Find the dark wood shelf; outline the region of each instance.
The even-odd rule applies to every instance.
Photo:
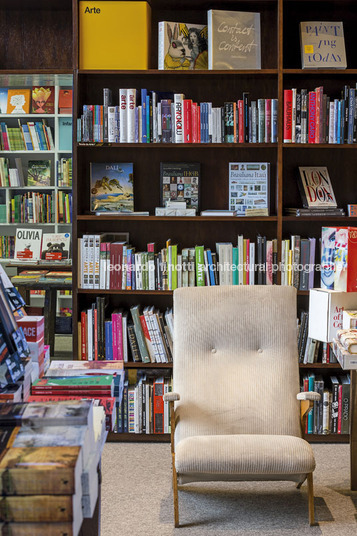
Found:
[[[138,295],[138,296],[143,295],[172,295],[174,291],[168,290],[163,291],[153,290],[130,290],[108,289],[78,289],[77,293],[81,294],[102,295],[102,294],[107,295]]]
[[[307,434],[306,433],[305,438],[309,443],[349,443],[350,439],[350,438],[349,434],[330,434],[326,435],[320,434]]]
[[[88,70],[78,69],[78,75],[92,75],[115,76],[128,76],[139,75],[145,77],[154,75],[168,77],[197,77],[201,78],[201,76],[240,76],[255,76],[278,75],[278,69],[255,69],[233,70],[168,70],[151,69],[143,70]]]
[[[282,143],[283,148],[292,149],[316,149],[314,150],[323,149],[357,149],[357,143],[349,144],[344,143],[342,144],[336,144],[316,143]]]
[[[98,148],[124,148],[149,149],[175,149],[179,148],[192,149],[205,149],[218,148],[225,149],[240,148],[244,149],[251,148],[251,149],[258,148],[264,149],[269,148],[278,148],[278,143],[115,143],[93,142],[77,142],[77,148],[91,148],[89,149]]]
[[[104,216],[88,215],[78,215],[76,220],[85,221],[94,221],[98,222],[101,221],[155,221],[159,222],[170,221],[178,222],[183,221],[201,222],[205,221],[222,222],[226,221],[233,222],[241,222],[260,221],[264,222],[266,221],[277,222],[277,216],[257,217],[245,217],[203,216],[187,216],[177,217],[155,216],[130,216],[112,215],[109,214]]]
[[[171,363],[152,363],[132,362],[125,362],[124,365],[124,369],[132,368],[139,369],[164,369],[162,368],[172,369],[173,365],[171,361]]]
[[[315,75],[313,76],[320,75],[318,76],[325,75],[337,76],[342,75],[357,75],[357,69],[304,69],[298,68],[296,69],[283,69],[283,74],[303,75],[304,76]]]
[[[170,442],[170,434],[146,434],[124,433],[119,433],[109,432],[107,439],[108,442]]]
[[[313,369],[342,370],[340,364],[338,363],[315,363],[309,364],[299,363],[299,368],[304,369]]]
[[[344,222],[357,222],[357,217],[343,216],[283,216],[283,221],[288,222],[297,222],[301,221],[308,222],[308,221],[315,222],[343,221]]]

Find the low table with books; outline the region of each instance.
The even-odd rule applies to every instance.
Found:
[[[44,310],[45,322],[45,334],[44,332],[45,344],[50,345],[50,355],[54,354],[56,316],[56,299],[58,290],[72,290],[72,274],[68,271],[51,271],[37,267],[37,270],[24,270],[17,275],[11,278],[12,284],[23,291],[38,290],[45,290]]]

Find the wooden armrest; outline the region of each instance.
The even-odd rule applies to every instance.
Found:
[[[166,402],[172,402],[180,400],[180,396],[178,393],[172,392],[168,392],[170,393],[165,393],[163,396],[163,400]]]

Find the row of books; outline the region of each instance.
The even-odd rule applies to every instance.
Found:
[[[57,187],[72,187],[72,158],[62,158],[57,161]]]
[[[31,88],[16,89],[6,88],[0,88],[0,114],[54,114],[55,110],[55,86],[35,86]],[[58,114],[71,114],[72,110],[72,89],[68,88],[60,88],[58,96]]]
[[[112,106],[111,89],[104,88],[104,105],[83,105],[83,113],[78,120],[78,142],[143,143],[277,143],[278,100],[273,98],[250,100],[249,92],[243,92],[242,98],[234,102],[225,102],[221,107],[214,107],[212,102],[195,103],[180,93],[165,93],[140,89],[140,97],[137,89],[119,89],[119,106]]]
[[[140,305],[130,306],[130,314],[122,309],[115,309],[108,318],[105,311],[105,297],[97,297],[95,303],[81,313],[81,321],[79,327],[81,355],[81,360],[102,360],[126,362],[130,361],[148,363],[163,363],[172,362],[173,320],[172,310],[167,309],[164,314],[152,306],[147,306],[142,309]]]
[[[308,337],[309,315],[308,311],[301,311],[298,323],[298,346],[299,362],[305,364],[311,364],[319,362],[324,364],[337,363],[337,358],[329,343],[324,342]]]
[[[302,238],[298,235],[291,235],[291,238],[282,240],[281,249],[281,284],[286,285],[293,286],[299,290],[308,290],[314,287],[314,275],[316,242],[316,238]]]
[[[347,369],[351,367],[355,367],[357,360],[357,330],[354,328],[347,328],[345,329],[341,329],[337,331],[336,338],[333,339],[333,350],[336,355],[338,360],[342,367]],[[355,324],[355,311],[349,311],[349,320]],[[343,327],[345,324],[345,313],[344,315],[343,322]]]
[[[168,240],[165,247],[156,253],[156,243],[148,244],[146,252],[136,252],[134,247],[124,241],[107,241],[106,235],[85,235],[79,239],[79,279],[80,288],[94,288],[126,290],[174,290],[179,287],[242,284],[277,284],[277,239],[269,240],[258,234],[256,243],[239,235],[237,248],[230,242],[216,242],[216,253],[201,245],[180,250]]]
[[[323,86],[318,87],[311,91],[304,89],[299,91],[295,88],[284,90],[284,143],[310,143],[351,144],[357,142],[356,87],[345,85],[341,91],[341,98],[333,98],[323,93]]]
[[[338,434],[348,434],[349,430],[351,409],[350,386],[350,374],[338,376],[333,375],[326,379],[311,372],[303,376],[301,391],[314,391],[320,393],[321,397],[321,401],[315,401],[312,409],[309,413],[307,418],[306,429],[307,434],[321,434],[326,435],[331,433]]]
[[[63,191],[59,191],[56,195],[57,205],[57,223],[72,223],[72,193],[67,193]]]
[[[35,192],[28,192],[16,195],[9,201],[9,223],[53,223],[54,218],[55,196],[54,191],[52,194]]]
[[[142,374],[138,381],[135,385],[130,384],[127,379],[124,384],[124,390],[122,403],[118,409],[117,424],[115,431],[119,433],[154,434],[167,434],[171,432],[170,420],[169,403],[163,401],[163,395],[172,390],[172,378],[166,378],[162,376],[156,377],[151,377],[147,374]]]
[[[0,135],[0,146],[1,150],[10,151],[41,150],[39,151],[50,150],[54,150],[54,145],[51,128],[47,125],[45,120],[40,121],[23,123],[22,125],[19,119],[19,127],[8,127],[4,121],[0,123],[1,130]]]
[[[2,259],[4,258],[9,259],[14,257],[15,241],[15,237],[11,236],[7,236],[1,235],[0,238],[0,258]]]
[[[23,174],[22,167],[21,158],[15,158],[15,168],[10,168],[10,162],[8,158],[0,157],[0,187],[7,187],[11,186],[14,187],[21,186],[25,186],[24,176]]]

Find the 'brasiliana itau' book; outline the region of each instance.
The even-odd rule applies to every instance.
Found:
[[[91,210],[94,212],[118,212],[129,213],[134,211],[133,182],[133,163],[100,163],[90,163],[91,189]]]
[[[260,13],[214,10],[208,10],[208,63],[209,69],[223,70],[227,69],[261,69],[261,63]]]
[[[343,22],[316,22],[300,22],[300,42],[301,48],[302,68],[343,69],[347,68],[345,45],[343,27]]]

